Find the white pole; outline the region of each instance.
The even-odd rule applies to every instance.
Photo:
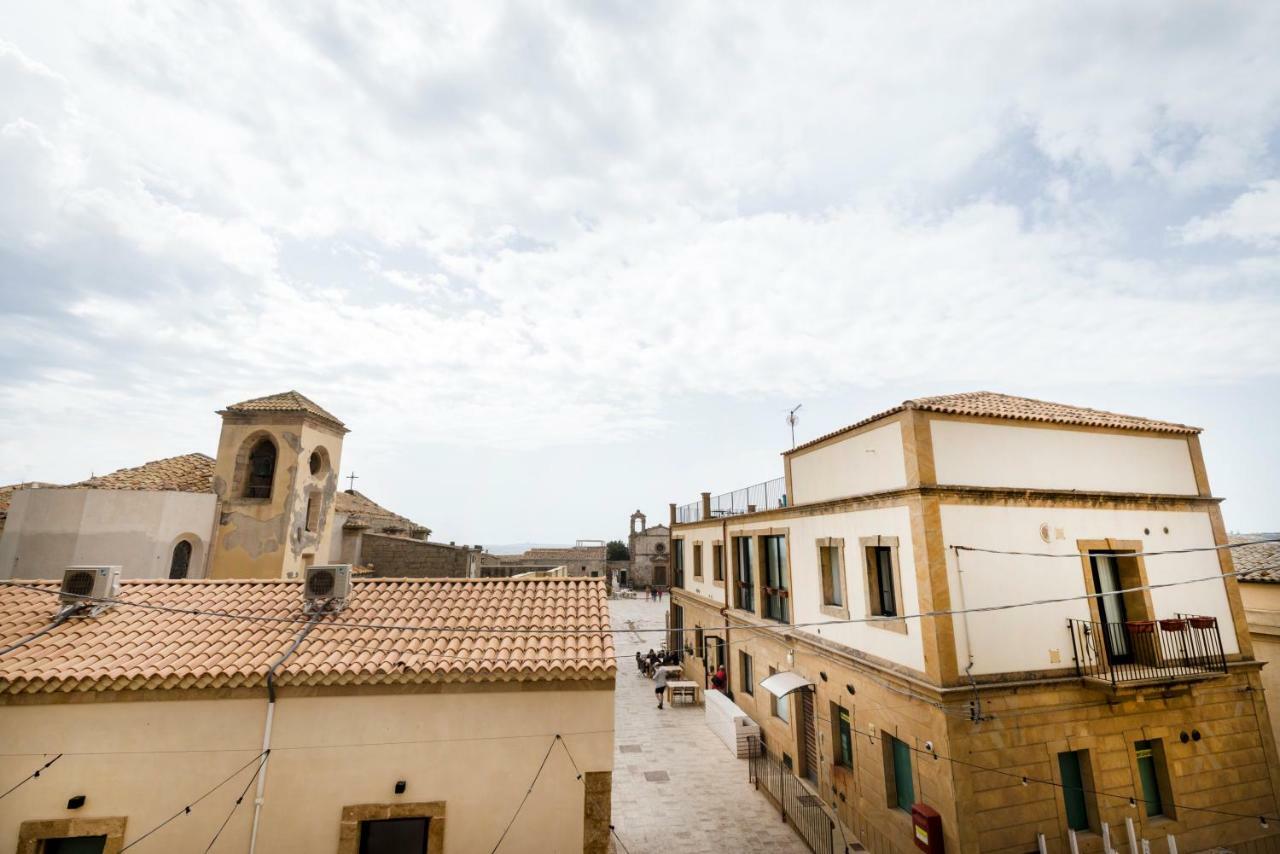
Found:
[[[1131,854],[1135,854],[1138,850],[1137,839],[1136,833],[1132,817],[1126,815],[1126,830]]]
[[[1048,854],[1045,835],[1042,833],[1037,833],[1037,841],[1039,854]]]
[[[1070,850],[1071,854],[1079,854],[1079,851],[1077,835],[1075,830],[1069,828],[1069,838],[1068,836]]]
[[[1178,854],[1176,838],[1172,834],[1166,835],[1167,849],[1168,854]]]
[[[1149,840],[1144,837],[1141,841],[1142,854],[1151,854],[1151,848]]]
[[[1103,847],[1103,854],[1112,854],[1113,850],[1111,846],[1109,823],[1103,822],[1101,826],[1102,827]]]

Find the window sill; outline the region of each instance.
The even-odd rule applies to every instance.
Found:
[[[873,616],[864,624],[871,627],[901,634],[907,634],[908,630],[906,620],[902,618],[894,617],[885,617]]]
[[[820,608],[820,612],[824,615],[835,619],[848,620],[850,616],[848,608],[840,606],[828,605],[823,604]]]

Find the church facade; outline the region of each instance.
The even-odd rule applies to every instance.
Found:
[[[630,558],[630,568],[628,572],[628,584],[636,589],[652,586],[666,587],[670,584],[669,564],[671,529],[665,525],[647,526],[645,514],[638,510],[631,515],[628,543]]]
[[[440,546],[447,551],[441,559],[419,560],[422,552],[440,544],[425,542],[430,530],[389,512],[358,493],[337,489],[345,427],[339,419],[295,390],[229,405],[219,412],[223,423],[216,458],[198,453],[163,459],[66,486],[14,489],[8,494],[9,506],[0,543],[0,578],[58,578],[69,565],[120,565],[125,578],[298,578],[311,563],[359,562],[375,548],[361,543],[369,535],[410,547],[381,549],[387,557],[366,574],[422,576],[437,566],[441,575],[465,575],[473,559],[463,547]]]

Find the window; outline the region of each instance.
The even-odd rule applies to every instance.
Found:
[[[171,564],[169,574],[169,579],[182,579],[187,578],[192,554],[192,544],[186,540],[182,540],[175,545],[171,558]]]
[[[833,702],[831,708],[831,719],[833,723],[833,736],[835,764],[839,766],[851,769],[853,765],[853,750],[852,725],[849,711]]]
[[[673,573],[674,585],[677,587],[684,587],[683,540],[672,540],[673,558]]]
[[[695,626],[695,655],[705,659],[705,640],[704,631],[701,626]]]
[[[1058,761],[1068,828],[1075,830],[1087,830],[1091,828],[1086,790],[1084,771],[1088,766],[1086,751],[1070,751],[1058,753]]]
[[[736,583],[737,587],[736,598],[737,607],[743,610],[750,611],[755,611],[754,588],[754,577],[752,563],[752,538],[747,536],[734,538]]]
[[[107,840],[106,835],[52,838],[45,840],[40,850],[45,854],[98,854],[105,851]]]
[[[770,693],[770,698],[771,714],[785,722],[790,723],[789,710],[789,697],[785,697],[780,698]],[[770,667],[769,671],[770,676],[775,675],[778,671],[774,668]]]
[[[915,801],[912,774],[912,763],[911,750],[905,742],[891,736],[885,736],[886,780],[890,806],[910,812]]]
[[[359,854],[425,854],[428,850],[428,830],[430,818],[396,818],[361,822]]]
[[[1166,796],[1168,781],[1162,740],[1157,739],[1134,742],[1135,757],[1145,811],[1148,818],[1166,815]]]
[[[832,616],[847,618],[845,571],[843,553],[843,539],[822,538],[818,540],[818,553],[821,584],[823,613]]]
[[[762,579],[764,586],[764,617],[780,622],[788,622],[788,582],[786,537],[772,534],[761,538],[762,568]]]
[[[276,463],[276,447],[270,438],[263,437],[255,444],[248,457],[248,467],[244,498],[270,499]]]
[[[739,656],[739,676],[740,690],[747,695],[754,695],[754,681],[752,665],[752,657],[745,652],[740,651]]]
[[[703,578],[702,561],[702,543],[695,543],[692,548],[693,550],[693,576],[698,579]]]
[[[713,581],[719,582],[723,582],[724,578],[724,550],[722,544],[717,543],[713,545]]]
[[[676,604],[672,604],[670,614],[668,646],[668,650],[682,650],[684,646],[683,630],[684,624],[683,620],[684,614],[684,610],[682,606]]]
[[[903,616],[901,580],[898,552],[898,538],[889,536],[863,537],[861,542],[866,580],[866,600],[867,614],[872,617],[899,618]],[[868,625],[900,632],[906,632],[906,621],[899,619],[871,621]]]
[[[315,492],[311,492],[308,496],[306,515],[306,530],[309,532],[316,532],[319,527],[321,500],[319,493]]]
[[[309,461],[309,471],[313,476],[321,474],[325,467],[325,457],[321,449],[317,449],[310,454]]]

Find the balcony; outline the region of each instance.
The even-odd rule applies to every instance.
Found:
[[[677,523],[697,522],[709,518],[718,518],[778,508],[787,506],[785,478],[778,478],[711,497],[709,507],[704,509],[703,502],[694,502],[679,506],[677,510]],[[709,508],[709,515],[704,511]]]
[[[1152,621],[1132,621],[1124,623],[1104,623],[1072,619],[1068,621],[1072,637],[1077,672],[1085,680],[1106,683],[1113,689],[1199,680],[1226,673],[1226,663],[1216,618],[1181,614],[1175,618]]]

